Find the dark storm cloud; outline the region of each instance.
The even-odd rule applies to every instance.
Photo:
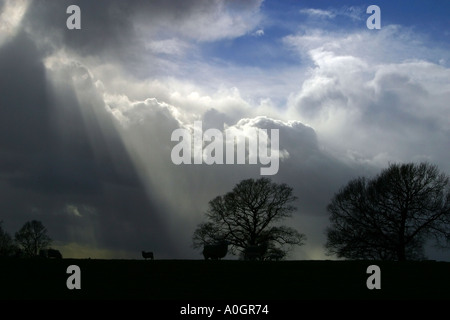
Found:
[[[121,183],[128,180],[136,186],[137,176],[122,177],[117,175],[110,161],[105,161],[105,167],[98,167],[95,162],[93,149],[101,153],[105,146],[100,142],[106,137],[102,137],[93,117],[88,118],[89,123],[84,123],[74,94],[69,88],[64,96],[64,103],[56,106],[51,86],[47,82],[41,58],[31,39],[24,33],[20,33],[15,39],[0,49],[0,71],[10,76],[0,78],[0,102],[2,109],[0,142],[3,157],[2,166],[13,170],[8,170],[11,174],[10,181],[16,186],[52,192],[65,192],[66,188],[74,192],[91,192],[97,190],[99,177]],[[96,134],[93,146],[89,141],[86,126]],[[117,137],[108,137],[125,153]],[[125,163],[125,167],[131,166]]]
[[[0,182],[2,197],[0,208],[3,220],[11,222],[16,229],[30,219],[42,220],[51,232],[51,236],[59,241],[78,241],[82,243],[90,239],[71,236],[73,230],[79,228],[95,228],[93,237],[99,246],[139,251],[145,245],[165,254],[173,252],[170,239],[166,239],[160,216],[165,209],[146,192],[136,171],[116,131],[110,115],[100,103],[100,97],[91,96],[91,104],[80,105],[79,97],[75,93],[71,77],[76,73],[60,75],[56,84],[48,79],[49,70],[45,70],[41,56],[27,33],[21,32],[0,49],[0,155]],[[66,205],[83,208],[92,208],[92,213],[73,218],[67,215]],[[87,85],[93,85],[90,79],[86,79]]]
[[[25,33],[21,33],[13,40],[0,48],[0,71],[2,75],[0,78],[0,102],[1,110],[3,115],[0,119],[0,142],[2,146],[2,151],[17,151],[24,150],[40,151],[39,136],[47,140],[52,138],[49,128],[49,113],[46,93],[45,72],[41,59],[34,45]],[[24,129],[29,130],[30,136]]]
[[[83,55],[92,55],[101,54],[126,59],[139,59],[135,49],[141,50],[145,49],[145,40],[177,37],[203,41],[207,41],[222,37],[228,37],[236,35],[232,29],[236,25],[242,24],[241,16],[256,11],[262,1],[257,0],[241,2],[224,0],[208,1],[189,0],[185,1],[166,1],[162,0],[150,1],[137,0],[129,1],[112,0],[108,1],[73,0],[53,1],[36,0],[32,1],[25,17],[25,25],[31,28],[34,33],[51,38],[54,44],[63,45]],[[65,11],[69,5],[78,5],[81,10],[81,30],[74,32],[66,28],[66,21],[69,16]],[[220,25],[223,16],[230,17],[229,25]],[[247,25],[245,21],[240,29],[235,32],[245,33]]]
[[[84,55],[90,55],[105,52],[115,53],[124,49],[124,45],[129,44],[133,39],[133,27],[131,19],[131,13],[136,9],[124,1],[50,1],[39,0],[31,2],[24,19],[26,25],[30,27],[35,34],[46,35],[57,45],[64,45]],[[69,15],[65,10],[71,5],[78,5],[81,9],[81,17],[82,29],[74,32],[66,28],[66,22]]]

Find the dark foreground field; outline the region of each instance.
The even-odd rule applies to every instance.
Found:
[[[163,260],[148,261],[138,260],[87,260],[65,259],[60,260],[30,259],[0,259],[0,299],[135,299],[168,300],[231,300],[235,301],[282,300],[351,299],[450,299],[450,263],[426,261],[422,262],[404,262],[318,261],[247,262],[241,261]],[[369,290],[366,285],[367,276],[366,269],[370,264],[377,264],[381,269],[381,290]],[[81,290],[69,290],[66,286],[66,281],[69,276],[66,271],[69,265],[78,265],[81,270]]]

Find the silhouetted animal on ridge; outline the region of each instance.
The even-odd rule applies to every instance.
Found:
[[[284,258],[285,254],[281,252],[272,252],[274,253],[270,253],[266,258],[266,260],[271,261],[278,261]]]
[[[265,242],[259,245],[253,245],[247,246],[244,250],[244,259],[247,260],[263,260],[264,256],[267,252],[268,246],[267,242]]]
[[[39,256],[45,258],[51,258],[62,259],[62,255],[59,250],[53,249],[49,248],[51,249],[41,249],[39,252]]]
[[[153,252],[148,252],[142,251],[142,256],[145,260],[149,259],[154,260],[154,257]]]
[[[222,241],[222,242],[215,244],[208,244],[204,245],[203,254],[205,260],[211,259],[212,260],[218,260],[226,256],[228,249],[228,242],[226,241]]]

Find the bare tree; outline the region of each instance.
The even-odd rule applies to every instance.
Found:
[[[44,226],[40,221],[33,220],[25,223],[23,227],[15,234],[15,239],[17,244],[21,246],[26,256],[32,257],[38,255],[40,249],[44,249],[48,247],[51,242],[51,238],[47,235],[47,230]]]
[[[339,257],[355,259],[406,260],[420,259],[424,257],[424,243],[432,237],[442,248],[450,244],[450,204],[449,177],[438,170],[437,166],[426,163],[392,164],[373,179],[359,178],[351,181],[335,195],[327,208],[330,213],[331,226],[327,230],[327,241],[326,246],[329,254],[335,254]]]
[[[15,249],[14,241],[13,240],[11,236],[3,229],[2,225],[3,221],[0,221],[0,257],[10,256],[14,253]]]
[[[292,188],[285,184],[276,184],[266,177],[257,180],[251,179],[244,180],[235,186],[232,191],[223,196],[219,196],[209,202],[209,208],[206,214],[208,222],[200,224],[194,233],[193,238],[194,249],[206,244],[216,243],[225,240],[230,244],[230,252],[234,254],[243,252],[247,247],[266,244],[268,249],[266,254],[270,254],[272,250],[285,252],[293,245],[302,245],[306,237],[292,228],[280,225],[280,221],[289,217],[296,208],[291,204],[297,199],[292,193]]]

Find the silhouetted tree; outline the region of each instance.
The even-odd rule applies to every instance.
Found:
[[[351,181],[335,195],[327,208],[330,213],[331,226],[327,230],[327,240],[326,247],[329,254],[335,254],[339,257],[354,259],[411,260],[423,258],[423,248],[427,239],[433,238],[442,246],[450,244],[450,205],[449,176],[439,172],[437,166],[426,163],[410,164],[392,164],[373,179],[358,178]]]
[[[285,184],[277,184],[266,178],[261,178],[257,180],[251,179],[244,180],[235,186],[232,191],[223,196],[219,196],[209,202],[209,208],[206,214],[208,222],[201,223],[195,231],[193,237],[194,249],[207,244],[217,243],[226,239],[230,245],[230,252],[234,254],[242,252],[249,246],[268,245],[267,255],[274,250],[286,252],[291,245],[302,245],[306,237],[292,228],[280,225],[280,221],[291,216],[292,212],[297,209],[291,203],[297,199],[292,193],[292,188]]]
[[[15,247],[14,242],[11,236],[3,229],[2,225],[3,221],[0,221],[0,257],[10,256],[14,253],[16,248]]]
[[[21,246],[23,250],[25,255],[30,257],[38,255],[40,249],[44,249],[48,247],[51,242],[51,238],[47,234],[47,230],[44,226],[40,221],[34,220],[30,222],[26,222],[22,228],[15,234],[15,239],[17,244]]]

